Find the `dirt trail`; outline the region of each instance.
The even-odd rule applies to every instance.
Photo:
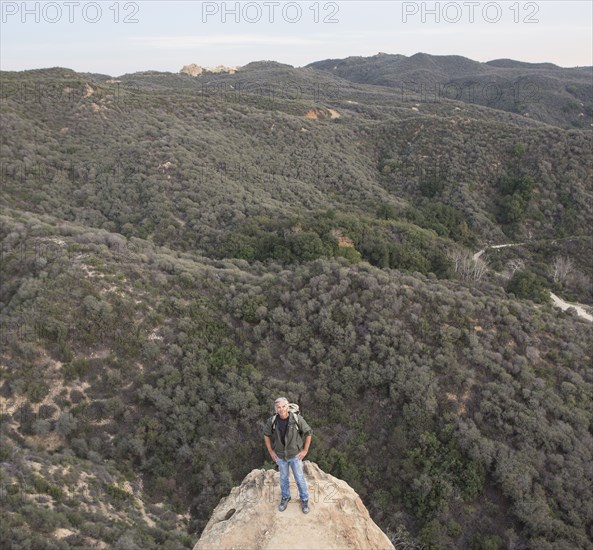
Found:
[[[475,260],[479,258],[487,249],[496,249],[510,247],[520,246],[524,244],[525,243],[508,243],[506,244],[496,245],[488,246],[488,247],[477,252],[473,255],[473,259]]]
[[[566,302],[553,293],[549,292],[551,297],[554,305],[558,307],[564,311],[572,307],[576,310],[577,315],[588,320],[589,321],[593,322],[593,315],[587,313],[582,304]]]
[[[553,305],[559,308],[563,311],[565,311],[570,308],[574,308],[578,316],[587,320],[593,323],[593,316],[586,311],[586,306],[582,304],[566,302],[555,294],[551,292],[550,293]],[[482,256],[488,249],[496,249],[510,247],[521,246],[526,243],[504,243],[506,244],[492,245],[480,250],[473,255],[473,259],[476,260]]]

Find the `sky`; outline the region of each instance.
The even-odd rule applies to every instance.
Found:
[[[116,76],[137,71],[152,70],[177,72],[185,65],[193,63],[203,66],[242,66],[252,61],[273,60],[299,67],[322,59],[374,55],[380,52],[410,56],[419,52],[437,55],[459,55],[479,61],[507,58],[530,62],[551,62],[564,67],[593,66],[593,3],[589,1],[442,1],[436,2],[382,1],[265,1],[227,2],[121,0],[95,1],[1,1],[0,40],[0,69],[14,71],[61,66],[81,72],[101,73]]]

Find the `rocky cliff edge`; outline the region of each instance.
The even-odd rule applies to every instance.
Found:
[[[239,486],[232,489],[228,497],[223,498],[215,509],[194,550],[250,550],[254,549],[279,550],[298,550],[393,549],[392,543],[373,521],[357,493],[345,482],[323,472],[315,463],[304,461],[303,465],[309,492],[310,514],[302,514],[297,488],[291,472],[291,499],[285,512],[279,512],[277,508],[280,499],[279,474],[276,470],[257,469],[250,472]]]

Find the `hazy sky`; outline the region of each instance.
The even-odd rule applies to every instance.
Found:
[[[148,69],[177,72],[184,64],[195,63],[203,66],[224,65],[242,65],[254,60],[274,60],[298,66],[326,58],[341,58],[353,55],[368,56],[381,52],[409,55],[419,52],[441,55],[462,55],[478,61],[506,58],[532,62],[552,62],[565,67],[593,65],[592,3],[588,1],[462,1],[456,2],[352,1],[254,2],[142,1],[7,1],[1,0],[0,65],[2,70],[17,70],[61,66],[84,72],[95,72],[116,75]]]

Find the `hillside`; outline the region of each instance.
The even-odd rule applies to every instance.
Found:
[[[331,59],[311,63],[308,67],[319,69],[353,82],[389,86],[397,89],[402,98],[412,98],[415,91],[427,102],[440,102],[446,99],[454,99],[468,103],[482,105],[522,115],[549,124],[566,128],[588,128],[593,122],[593,103],[591,97],[593,74],[590,69],[574,68],[562,68],[550,63],[528,63],[506,59],[502,59],[481,63],[459,56],[438,56],[420,53],[410,56],[380,54],[370,57],[351,57],[344,59]]]
[[[592,410],[591,323],[553,306],[549,292],[592,309],[591,133],[566,119],[558,124],[475,103],[404,98],[388,83],[355,82],[317,67],[299,69],[273,62],[254,62],[231,74],[186,75],[151,71],[113,78],[56,68],[3,74],[1,167],[2,171],[0,337],[2,537],[15,548],[64,548],[99,545],[123,548],[193,548],[218,502],[253,469],[271,465],[261,443],[261,428],[277,394],[299,402],[316,435],[308,459],[351,486],[391,541],[437,548],[591,548],[593,512],[589,503]],[[455,70],[460,77],[478,70],[555,71],[554,67],[430,59],[389,56],[385,63],[406,61],[413,70]],[[551,102],[546,109],[559,121],[563,112]]]
[[[448,269],[443,253],[447,240],[472,248],[479,242],[536,241],[539,249],[554,238],[589,237],[591,189],[591,133],[550,127],[503,111],[458,102],[426,103],[401,102],[394,91],[376,87],[341,88],[337,81],[321,80],[315,90],[315,71],[259,62],[232,75],[217,75],[217,84],[184,75],[145,73],[113,83],[88,81],[75,73],[58,69],[3,76],[10,91],[2,105],[4,125],[11,137],[3,145],[3,171],[6,207],[51,214],[62,219],[213,257],[232,256],[250,260],[277,259],[284,262],[343,253],[331,231],[345,232],[362,258],[375,265],[407,268],[446,276]],[[419,249],[416,259],[393,247],[394,241]],[[574,284],[566,297],[591,302]],[[304,91],[298,99],[286,99],[287,89]],[[577,257],[578,267],[590,277],[588,263]],[[257,93],[249,93],[253,80],[261,83]],[[331,209],[336,220],[327,220],[326,210]],[[302,234],[294,235],[290,228],[302,227]],[[272,95],[262,89],[282,91]]]

